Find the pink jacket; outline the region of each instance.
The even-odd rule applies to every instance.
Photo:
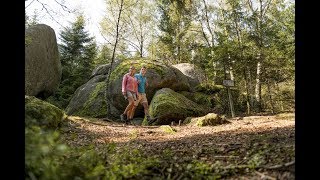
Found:
[[[137,93],[138,91],[138,82],[136,78],[129,75],[129,73],[128,73],[123,76],[122,87],[122,92],[131,91]]]

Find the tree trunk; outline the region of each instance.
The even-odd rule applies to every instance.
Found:
[[[267,82],[267,86],[269,97],[270,104],[271,106],[272,114],[274,114],[275,113],[273,99],[272,98],[271,89],[270,85],[271,86],[269,79]]]
[[[280,101],[280,107],[282,113],[284,110],[283,102],[282,98],[277,98],[278,101]],[[276,91],[278,95],[280,91],[280,89],[279,84],[277,83],[275,83],[275,86],[277,90],[278,91]]]
[[[232,66],[230,64],[229,70],[230,78],[233,82],[234,80],[234,75]]]
[[[258,112],[261,112],[262,109],[261,104],[261,83],[260,79],[261,73],[262,68],[261,70],[261,64],[260,59],[257,64],[256,80],[255,93],[256,107],[258,108]]]
[[[249,87],[248,85],[249,83],[248,82],[247,73],[245,69],[244,70],[245,85],[246,93],[246,101],[247,111],[247,115],[250,115],[251,114],[250,97]]]
[[[143,32],[142,24],[140,23],[139,22],[140,28],[140,42],[141,40],[140,45],[140,56],[142,59],[143,55],[143,51],[144,41],[144,37],[142,32]]]
[[[253,88],[253,87],[251,75],[250,69],[247,65],[246,71],[247,70],[248,86],[249,94],[248,94],[250,98],[250,106],[253,107],[254,107],[254,98],[253,93],[254,95]]]
[[[111,116],[111,105],[110,107],[111,101],[111,88],[109,83],[110,81],[110,77],[113,66],[114,61],[115,57],[115,53],[118,42],[119,36],[119,27],[121,15],[123,8],[123,0],[121,0],[117,22],[116,27],[116,38],[113,50],[110,66],[106,80],[106,90],[105,95],[107,111],[107,118],[110,118]]]

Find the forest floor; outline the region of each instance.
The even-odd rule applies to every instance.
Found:
[[[162,160],[162,164],[150,172],[161,174],[164,179],[182,179],[186,177],[183,171],[190,168],[195,159],[200,162],[198,169],[198,173],[203,174],[214,173],[217,179],[295,179],[295,117],[294,113],[281,113],[283,114],[240,117],[226,119],[231,123],[214,126],[199,127],[184,125],[179,126],[177,125],[171,126],[174,132],[166,132],[159,126],[149,126],[127,125],[119,123],[104,121],[97,119],[87,119],[83,117],[69,116],[69,124],[62,135],[65,141],[72,146],[85,146],[93,143],[97,149],[113,142],[117,148],[128,147],[141,150],[147,156],[157,157]]]

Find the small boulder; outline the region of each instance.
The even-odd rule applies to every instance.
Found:
[[[200,117],[187,117],[184,121],[183,123],[188,125],[195,126],[200,126],[198,127],[207,126],[213,126],[221,124],[228,123],[228,122],[225,118],[218,115],[219,114],[212,113],[208,113],[207,115]]]
[[[39,99],[33,96],[25,96],[25,125],[26,127],[30,127],[34,125],[49,129],[54,129],[58,127],[65,119],[67,117],[63,110],[62,110],[55,106],[45,101]]]

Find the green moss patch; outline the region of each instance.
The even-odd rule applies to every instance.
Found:
[[[100,82],[99,84],[98,82],[94,90],[94,91],[91,92],[89,97],[81,109],[74,113],[74,115],[90,117],[105,117],[107,113],[107,111],[105,97],[104,93],[106,88],[106,83],[104,82]]]
[[[131,65],[132,65],[136,68],[137,72],[138,73],[142,66],[143,65],[144,65],[148,68],[146,69],[152,69],[162,76],[164,75],[164,68],[165,66],[158,63],[156,63],[148,59],[139,58],[137,59],[129,59],[122,62],[113,70],[110,76],[110,83],[115,80],[119,78],[122,78],[124,74],[128,73],[128,71]]]
[[[221,124],[228,123],[228,121],[226,121],[224,117],[222,117],[217,114],[213,113],[210,113],[206,115],[205,116],[193,118],[189,117],[185,119],[184,124],[188,124],[189,125],[201,127],[204,126],[212,126]]]
[[[173,133],[177,132],[177,130],[168,125],[163,125],[159,127],[160,129],[167,133]]]
[[[37,97],[29,96],[25,96],[25,125],[29,127],[29,126],[33,126],[35,125],[46,128],[57,128],[60,124],[66,118],[66,114],[62,110],[55,106],[49,103],[36,98]]]

